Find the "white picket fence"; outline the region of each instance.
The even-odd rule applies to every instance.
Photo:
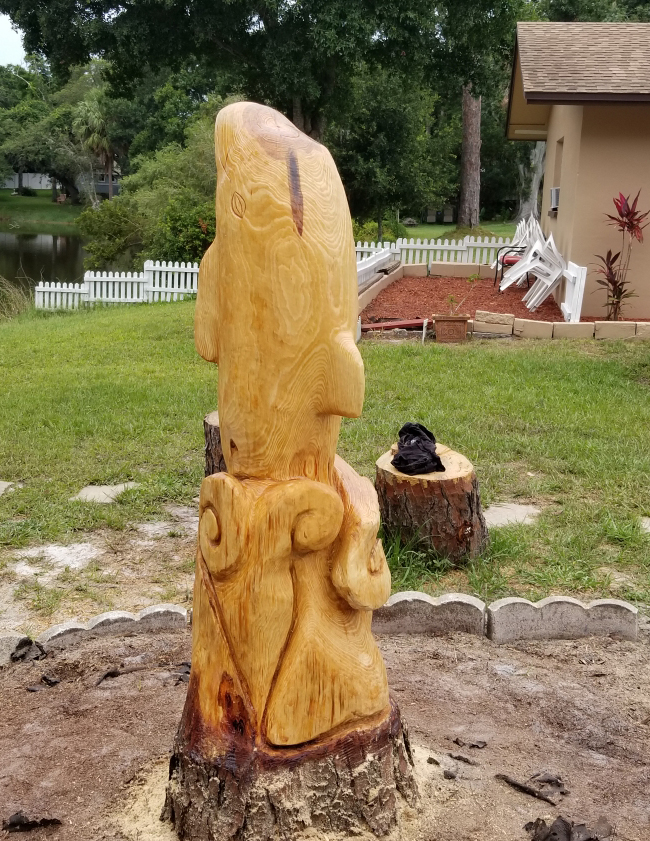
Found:
[[[498,249],[510,243],[510,239],[501,237],[471,237],[467,236],[460,240],[398,239],[395,243],[388,242],[380,243],[356,242],[357,263],[379,251],[389,249],[394,260],[398,260],[404,264],[428,264],[432,262],[474,263],[489,264],[495,260]]]
[[[198,294],[198,264],[173,263],[146,261],[142,273],[85,272],[83,283],[40,283],[35,289],[35,307],[41,309],[75,309],[83,305],[138,303],[181,300],[185,297]],[[438,261],[454,263],[490,263],[494,261],[497,249],[509,243],[509,239],[497,238],[466,237],[458,241],[399,239],[394,243],[356,243],[358,285],[362,284],[380,269],[394,261],[408,264],[429,263]]]
[[[367,281],[381,269],[384,268],[395,259],[390,249],[387,248],[377,251],[362,259],[357,261],[357,271],[358,287]]]
[[[85,272],[83,284],[63,283],[40,283],[35,289],[35,307],[41,309],[77,309],[81,305],[142,303],[160,301],[172,301],[181,300],[185,297],[197,294],[199,264],[172,263],[145,261],[143,273]]]

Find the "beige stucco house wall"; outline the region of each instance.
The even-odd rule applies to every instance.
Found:
[[[606,220],[605,213],[615,213],[613,199],[619,192],[634,197],[640,188],[639,208],[650,209],[650,77],[645,83],[647,89],[628,91],[637,84],[638,68],[632,63],[629,72],[635,79],[625,80],[625,73],[612,76],[606,67],[598,69],[599,51],[605,39],[615,54],[617,40],[627,43],[628,51],[636,36],[642,53],[646,48],[650,67],[650,24],[561,24],[533,23],[519,25],[509,111],[508,136],[512,139],[545,139],[547,146],[542,208],[540,223],[545,234],[552,234],[563,257],[589,269],[581,315],[605,318],[605,291],[596,284],[596,255],[621,249],[621,236]],[[635,245],[629,275],[631,285],[638,296],[624,306],[623,317],[650,319],[650,227],[647,242]],[[554,40],[570,37],[567,28],[575,27],[572,51],[563,50]],[[560,187],[560,198],[557,213],[550,213],[550,187]],[[588,39],[596,48],[585,58],[579,50],[581,38]],[[545,56],[562,55],[564,63],[545,64]],[[621,61],[618,68],[631,65]]]

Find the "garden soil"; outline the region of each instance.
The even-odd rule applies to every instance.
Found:
[[[379,637],[392,691],[409,726],[421,780],[422,802],[418,813],[405,814],[403,841],[528,841],[524,825],[540,817],[548,820],[560,815],[590,825],[604,815],[623,841],[647,841],[650,834],[650,635],[646,628],[637,642],[592,639],[497,646],[486,639],[463,635],[435,638],[420,636]],[[187,686],[182,679],[182,663],[190,658],[190,633],[179,632],[94,639],[34,662],[13,664],[0,671],[0,819],[21,810],[30,818],[53,817],[63,822],[57,828],[33,830],[29,838],[62,841],[172,841],[170,829],[158,821],[167,765]],[[561,777],[567,790],[556,807],[510,788],[495,776],[502,773],[523,783],[542,770]],[[121,665],[130,672],[98,682],[102,674]],[[42,674],[61,681],[48,689],[42,681]]]
[[[461,314],[467,314],[473,318],[477,310],[512,314],[519,318],[547,321],[565,321],[557,302],[551,297],[546,299],[534,313],[530,312],[522,300],[527,288],[513,286],[501,293],[493,284],[493,278],[480,278],[470,286],[467,278],[431,277],[405,277],[394,282],[380,293],[361,313],[362,324],[389,319],[404,319],[431,318],[435,313],[450,313],[449,295],[453,295],[456,300],[453,306]]]

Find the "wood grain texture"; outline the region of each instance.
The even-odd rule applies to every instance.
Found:
[[[472,464],[466,457],[438,443],[436,451],[445,467],[445,471],[419,475],[405,475],[395,468],[391,462],[396,450],[396,445],[376,461],[376,486],[382,520],[388,528],[400,533],[401,537],[406,539],[415,538],[442,555],[454,560],[469,559],[481,553],[488,544],[488,532],[482,511],[478,481]]]
[[[219,413],[224,455],[229,473],[241,477],[285,479],[300,476],[330,483],[341,416],[356,417],[361,413],[364,390],[363,366],[353,337],[357,318],[356,262],[350,216],[342,183],[329,152],[272,109],[252,103],[236,103],[222,110],[217,117],[215,136],[217,169],[216,238],[201,262],[195,324],[195,343],[202,357],[219,364]]]
[[[392,581],[378,534],[379,508],[375,489],[335,454],[341,416],[360,415],[364,391],[363,366],[354,339],[357,310],[356,264],[349,211],[340,179],[329,153],[269,107],[239,102],[220,111],[216,124],[217,186],[217,234],[201,265],[195,323],[195,345],[203,357],[218,364],[218,411],[205,418],[207,470],[200,493],[199,526],[193,616],[193,656],[188,695],[172,758],[167,810],[182,838],[274,838],[296,823],[291,804],[277,804],[261,823],[258,796],[270,801],[272,787],[287,784],[304,793],[300,822],[321,821],[323,808],[346,806],[345,827],[356,833],[372,825],[382,832],[396,824],[395,790],[414,791],[398,712],[391,710],[385,666],[371,632],[372,611],[389,597]],[[360,773],[377,779],[369,788],[388,792],[370,805],[368,792],[359,787]],[[273,775],[296,765],[306,772],[283,782]],[[353,751],[341,765],[338,752]],[[249,834],[258,820],[259,834]]]

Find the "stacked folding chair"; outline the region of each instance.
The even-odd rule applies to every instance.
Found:
[[[502,282],[506,268],[514,266],[525,256],[527,252],[540,238],[543,242],[543,236],[540,226],[532,213],[528,219],[519,221],[512,241],[498,250],[496,259],[490,268],[495,268],[495,286],[498,279],[499,271],[501,271]],[[500,289],[507,288],[501,285]]]
[[[541,253],[538,257],[534,265],[529,268],[530,272],[535,275],[537,279],[524,296],[523,300],[531,312],[538,308],[541,304],[562,282],[564,272],[567,267],[565,262],[555,245],[551,234]]]

